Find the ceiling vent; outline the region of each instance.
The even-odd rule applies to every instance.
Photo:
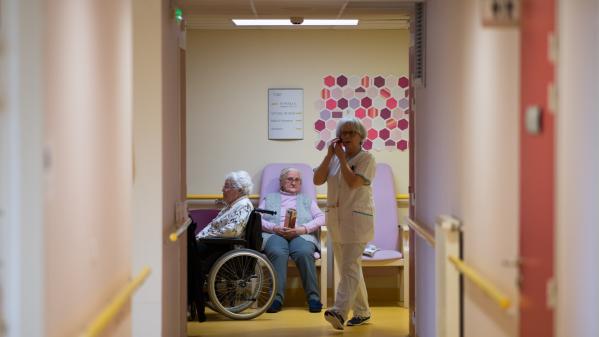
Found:
[[[413,74],[413,81],[414,87],[418,87],[422,88],[425,87],[425,72],[426,50],[426,7],[424,3],[420,2],[415,4],[413,38],[414,53]]]

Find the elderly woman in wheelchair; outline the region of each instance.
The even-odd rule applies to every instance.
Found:
[[[205,310],[206,305],[232,319],[251,319],[263,313],[273,302],[276,279],[272,265],[265,256],[256,251],[261,245],[261,218],[248,198],[252,185],[251,177],[244,171],[237,171],[227,174],[222,190],[225,206],[212,221],[195,236],[195,240],[190,240],[189,272],[190,276],[189,301],[190,318],[193,320],[206,321]],[[205,295],[204,285],[207,291],[208,300]],[[195,223],[192,228],[195,232]]]

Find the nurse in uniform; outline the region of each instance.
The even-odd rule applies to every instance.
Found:
[[[351,309],[353,315],[346,326],[361,325],[370,319],[371,314],[368,302],[367,292],[362,272],[361,257],[365,247],[374,237],[374,205],[371,184],[374,177],[376,164],[373,154],[362,150],[362,143],[366,136],[365,127],[355,118],[343,118],[338,125],[335,138],[330,144],[326,155],[319,167],[315,170],[314,182],[317,186],[327,182],[327,204],[326,223],[333,244],[335,260],[341,275],[334,306],[324,312],[325,318],[335,329],[343,330]]]

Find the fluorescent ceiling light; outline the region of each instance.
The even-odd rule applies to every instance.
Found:
[[[306,19],[300,24],[293,24],[290,19],[233,19],[234,24],[237,26],[353,26],[358,25],[359,20],[355,19]]]

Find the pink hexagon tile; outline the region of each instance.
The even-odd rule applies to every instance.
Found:
[[[339,74],[330,74],[323,77],[323,87],[319,88],[319,99],[313,104],[319,118],[314,122],[314,129],[317,133],[316,148],[321,151],[326,149],[326,144],[335,137],[335,130],[340,119],[345,116],[351,116],[360,119],[367,131],[367,136],[363,143],[363,149],[377,151],[386,150],[391,151],[395,150],[404,151],[408,149],[409,123],[408,117],[409,103],[409,81],[407,76],[372,74],[363,75]]]
[[[335,130],[337,125],[337,120],[334,119],[330,119],[325,122],[326,128],[330,130]]]
[[[330,87],[334,86],[335,84],[335,77],[334,77],[330,75],[324,78],[324,82],[325,86]]]
[[[324,121],[319,119],[315,123],[315,129],[320,132],[321,131],[325,129],[325,123]]]

